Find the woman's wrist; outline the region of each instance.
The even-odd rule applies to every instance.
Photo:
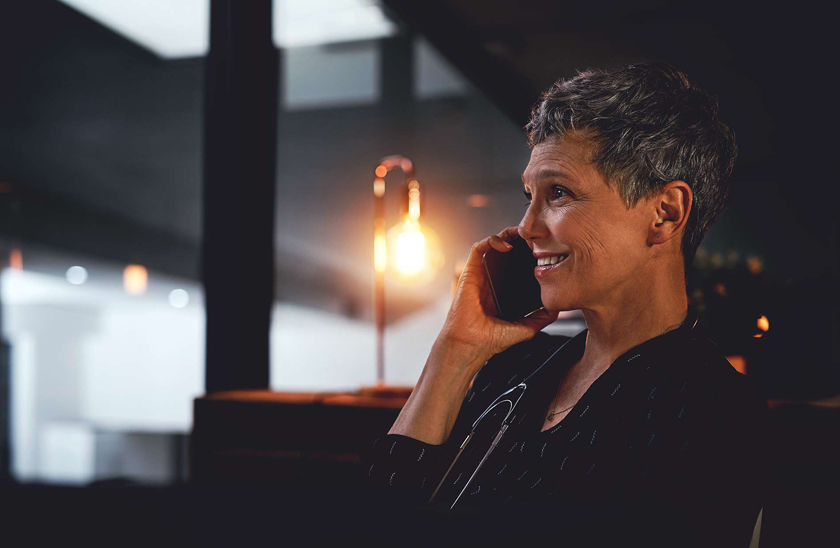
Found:
[[[444,443],[448,438],[460,410],[462,402],[476,373],[487,362],[483,353],[477,352],[473,346],[460,344],[444,338],[440,337],[435,342],[416,386],[388,434],[399,434],[414,438],[423,442],[438,445]]]
[[[469,383],[475,375],[493,355],[487,349],[441,334],[435,342],[428,358],[426,365],[434,369],[433,373],[453,377],[449,380]]]

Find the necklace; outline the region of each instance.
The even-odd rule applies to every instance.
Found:
[[[557,411],[553,411],[548,414],[546,420],[550,421],[556,416],[560,414],[573,408],[577,404],[577,400],[574,404],[564,409]],[[660,336],[674,329],[678,328],[684,324],[685,320],[668,328],[659,335]],[[555,398],[552,402],[552,408],[557,398],[555,394]]]
[[[671,326],[661,333],[659,336],[663,335],[668,332],[672,330],[680,327],[684,324],[685,320],[684,320],[678,324]]]
[[[571,409],[575,406],[577,402],[575,402],[575,404],[565,409],[558,411],[549,413],[547,416],[547,421],[552,421],[553,417]]]

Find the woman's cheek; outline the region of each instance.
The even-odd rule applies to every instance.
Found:
[[[599,224],[589,219],[585,216],[569,216],[565,219],[564,226],[565,239],[561,236],[560,241],[564,243],[571,248],[578,262],[586,264],[595,264],[609,256],[611,251],[603,234],[599,229]]]

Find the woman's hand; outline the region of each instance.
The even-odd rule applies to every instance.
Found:
[[[518,237],[518,227],[511,226],[474,244],[458,284],[453,301],[437,342],[447,347],[453,346],[482,358],[481,365],[489,358],[515,344],[533,338],[538,332],[558,319],[559,311],[550,311],[542,308],[515,322],[507,322],[497,317],[491,288],[482,263],[483,254],[492,248],[504,253],[513,249],[508,242]]]
[[[461,276],[443,328],[433,346],[417,384],[389,433],[411,437],[425,443],[439,445],[448,440],[473,377],[492,356],[519,342],[531,339],[543,328],[557,319],[558,313],[542,309],[512,323],[496,318],[492,292],[482,264],[482,255],[492,248],[504,253],[513,248],[506,242],[518,237],[517,227],[508,227],[497,235],[491,236],[473,245],[467,263]]]

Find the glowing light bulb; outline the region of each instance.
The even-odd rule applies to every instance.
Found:
[[[405,274],[415,274],[423,269],[425,262],[425,237],[416,221],[406,220],[403,224],[402,232],[397,237],[396,262],[398,270]]]
[[[440,239],[434,230],[418,221],[410,219],[407,214],[403,220],[389,229],[385,235],[385,242],[386,250],[382,251],[383,257],[387,253],[387,261],[384,266],[385,270],[392,273],[391,281],[412,286],[425,285],[432,282],[443,265],[444,261]]]

